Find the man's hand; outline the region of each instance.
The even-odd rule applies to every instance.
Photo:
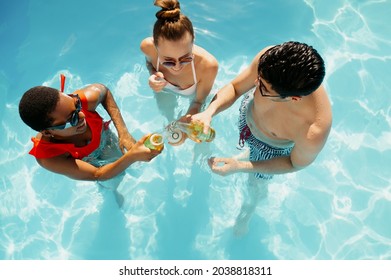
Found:
[[[210,129],[211,119],[212,121],[212,116],[209,114],[208,114],[207,110],[202,112],[191,116],[191,121],[192,121],[196,123],[201,123],[203,126],[203,132],[206,134],[208,134]]]
[[[232,158],[217,158],[213,157],[208,160],[208,164],[212,171],[215,173],[223,176],[232,174],[240,171],[240,161],[238,161]]]

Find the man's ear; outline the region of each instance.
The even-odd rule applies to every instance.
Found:
[[[301,96],[293,96],[290,98],[294,101],[298,101],[301,100]]]

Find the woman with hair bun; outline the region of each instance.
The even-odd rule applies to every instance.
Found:
[[[180,8],[180,3],[176,0],[155,0],[154,5],[162,9],[156,13],[157,20],[154,25],[153,32],[153,37],[145,38],[141,43],[140,47],[146,58],[146,65],[151,75],[149,78],[149,85],[153,91],[159,94],[163,91],[167,90],[181,96],[188,96],[194,98],[186,114],[192,115],[200,112],[202,106],[211,90],[218,71],[218,63],[214,56],[202,48],[194,44],[194,32],[192,24],[188,17],[182,14]]]

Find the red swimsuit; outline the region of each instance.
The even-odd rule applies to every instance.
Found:
[[[32,140],[34,145],[29,153],[37,158],[49,158],[61,155],[66,153],[70,153],[73,158],[77,159],[81,159],[86,156],[87,156],[99,147],[101,138],[102,128],[103,121],[100,115],[96,112],[92,112],[87,110],[88,106],[87,99],[83,93],[78,93],[82,103],[82,111],[85,115],[85,119],[87,123],[91,130],[92,135],[91,140],[87,145],[81,147],[77,147],[71,143],[54,143],[32,137]]]

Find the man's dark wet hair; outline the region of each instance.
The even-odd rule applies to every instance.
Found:
[[[20,101],[19,106],[19,113],[21,118],[28,126],[37,131],[41,131],[52,125],[53,120],[48,115],[55,110],[59,97],[59,91],[56,89],[44,86],[37,86],[32,88],[25,92]]]
[[[310,94],[316,90],[322,83],[325,75],[325,67],[323,59],[315,49],[307,44],[291,41],[273,47],[269,49],[260,57],[258,67],[258,76],[260,76],[269,83],[275,91],[283,97],[294,96],[305,96]]]

